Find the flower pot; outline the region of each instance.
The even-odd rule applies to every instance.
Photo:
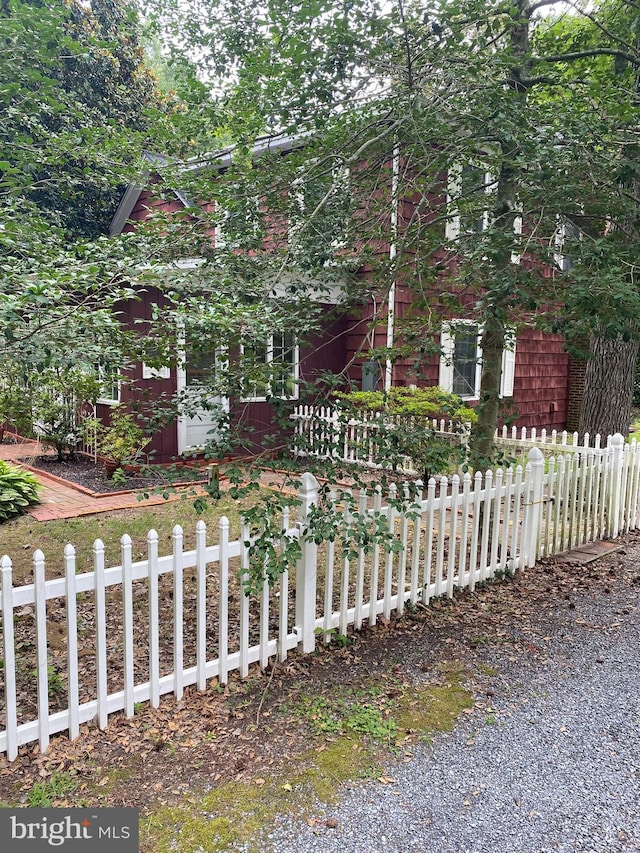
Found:
[[[112,460],[104,460],[104,467],[106,474],[109,479],[112,479],[116,470],[122,466],[118,461]]]

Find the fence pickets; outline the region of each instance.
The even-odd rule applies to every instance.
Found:
[[[283,661],[291,648],[312,652],[319,636],[327,643],[338,633],[402,613],[406,605],[426,604],[437,598],[534,565],[537,559],[637,528],[640,490],[640,450],[635,442],[627,445],[616,435],[605,446],[546,458],[537,447],[529,450],[527,466],[430,480],[427,484],[392,486],[388,493],[330,495],[337,512],[336,539],[319,547],[307,531],[308,517],[319,498],[319,486],[313,475],[303,474],[297,520],[292,524],[286,509],[282,519],[283,536],[299,537],[302,556],[293,572],[283,574],[274,589],[266,581],[257,595],[245,595],[243,584],[249,573],[250,529],[243,524],[238,540],[230,541],[228,519],[220,518],[217,545],[208,545],[205,522],[197,522],[195,550],[184,551],[182,528],[173,528],[171,554],[160,556],[157,532],[148,532],[146,559],[134,563],[130,536],[121,537],[119,566],[105,567],[105,544],[98,539],[93,545],[93,572],[76,574],[76,553],[70,544],[64,550],[64,577],[46,581],[45,554],[34,552],[34,584],[13,588],[11,559],[5,555],[0,562],[5,716],[0,748],[13,761],[20,745],[36,741],[44,753],[52,735],[64,731],[75,739],[82,724],[95,719],[101,729],[118,710],[132,718],[140,702],[158,708],[160,697],[171,692],[178,701],[189,684],[204,692],[213,677],[224,685],[234,670],[244,679],[252,662],[265,668],[274,657]],[[47,637],[53,612],[65,629],[63,672],[66,708],[53,710],[54,688],[51,677],[52,652]],[[26,678],[15,638],[25,620],[32,620],[36,666],[30,682],[36,716],[22,709]],[[347,548],[354,521],[380,533],[369,550]],[[93,661],[90,679],[80,666],[81,654],[89,645]],[[87,629],[87,606],[92,610],[92,625]]]

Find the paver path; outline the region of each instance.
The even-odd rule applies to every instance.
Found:
[[[67,482],[38,470],[35,474],[42,486],[41,503],[28,508],[28,512],[35,520],[42,521],[74,517],[115,510],[139,507],[138,492],[118,493],[100,496],[93,496]],[[34,459],[45,451],[38,441],[25,440],[15,444],[0,444],[0,459],[11,461]],[[144,501],[144,506],[164,504],[167,500],[160,495],[151,496]],[[169,500],[181,498],[179,494],[170,497]]]

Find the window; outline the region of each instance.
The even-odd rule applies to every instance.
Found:
[[[480,345],[482,330],[480,325],[465,321],[453,321],[444,327],[441,336],[441,351],[439,385],[444,391],[455,394],[466,400],[479,399],[482,359],[482,351]],[[513,396],[516,343],[514,329],[508,329],[503,353],[500,397]]]
[[[268,339],[245,343],[242,348],[241,357],[244,363],[246,392],[245,399],[252,400],[264,400],[271,396],[292,399],[297,398],[298,392],[299,364],[299,348],[292,333],[273,333]]]
[[[478,375],[481,364],[479,358],[479,328],[473,324],[456,330],[453,340],[452,367],[453,369],[452,392],[462,398],[476,397],[479,386],[479,380]]]
[[[347,227],[351,210],[351,197],[349,185],[349,170],[341,166],[322,170],[311,164],[307,172],[294,182],[291,189],[289,236],[290,249],[300,267],[307,269],[335,264],[335,253],[348,246]]]
[[[216,202],[215,248],[222,249],[255,248],[257,244],[261,243],[263,235],[263,225],[259,199],[251,189],[235,184],[223,202]]]
[[[94,369],[100,384],[100,396],[96,402],[107,405],[115,405],[119,403],[121,399],[121,377],[118,367],[112,363],[104,361],[96,364]]]
[[[567,272],[573,267],[573,259],[570,253],[572,243],[574,247],[581,238],[581,231],[577,225],[569,219],[558,217],[558,226],[554,235],[554,261],[562,272]]]
[[[162,380],[170,378],[170,370],[169,366],[152,367],[145,363],[142,363],[142,379],[145,380],[160,379]]]
[[[451,167],[449,174],[447,204],[451,214],[447,222],[446,231],[446,237],[450,240],[455,240],[462,234],[479,233],[487,229],[489,222],[490,195],[494,189],[494,178],[483,166],[474,164],[457,165]]]

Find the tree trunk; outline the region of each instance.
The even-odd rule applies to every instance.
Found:
[[[516,246],[514,239],[514,226],[518,205],[518,188],[522,179],[522,166],[519,141],[511,137],[498,140],[501,155],[490,227],[498,238],[497,244],[492,247],[488,278],[489,284],[485,298],[487,311],[481,343],[482,353],[482,367],[480,399],[477,409],[478,420],[472,432],[470,462],[475,470],[485,470],[494,464],[494,435],[498,425],[502,360],[505,343],[505,318],[508,314],[513,291],[514,266],[512,256]],[[522,82],[530,74],[530,55],[529,32],[531,13],[530,0],[511,0],[512,24],[509,35],[513,61],[508,70],[505,80],[509,94],[507,109],[513,114],[518,112],[525,117],[527,109],[527,87]]]
[[[610,339],[593,336],[590,343],[590,358],[586,365],[584,398],[579,428],[580,435],[587,433],[591,436],[598,434],[604,437],[619,432],[626,436],[629,428],[638,350],[638,340],[624,341],[620,336]]]
[[[497,316],[489,315],[486,320],[481,340],[482,356],[482,368],[480,394],[480,401],[477,407],[478,421],[474,427],[471,439],[471,451],[470,462],[474,470],[484,470],[493,465],[493,454],[494,434],[497,426],[500,400],[499,395],[505,334],[504,324]]]

